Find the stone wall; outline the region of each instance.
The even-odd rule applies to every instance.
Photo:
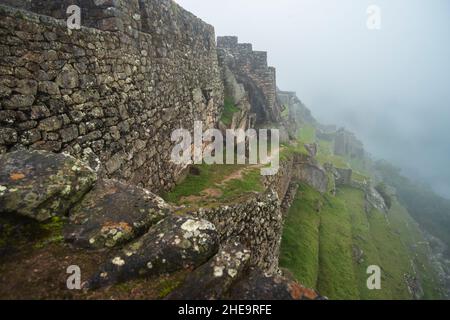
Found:
[[[280,200],[276,192],[270,189],[265,193],[260,195],[235,204],[211,209],[201,209],[196,213],[199,217],[212,222],[216,227],[220,237],[221,243],[231,243],[236,242],[240,243],[251,251],[250,265],[258,267],[268,273],[272,273],[277,271],[283,224],[283,216],[281,211]]]
[[[342,156],[347,156],[353,158],[363,158],[364,154],[364,148],[362,142],[357,139],[353,133],[349,132],[344,129],[339,129],[336,133],[334,139],[334,154]]]
[[[225,37],[218,37],[217,43],[219,59],[221,65],[226,65],[236,76],[238,82],[243,84],[249,95],[250,102],[252,107],[252,113],[256,114],[256,122],[259,124],[274,122],[279,123],[281,120],[281,109],[277,99],[276,93],[277,89],[276,84],[276,69],[268,66],[267,59],[267,52],[259,51],[253,51],[251,44],[244,44],[238,43],[238,38],[233,36],[227,36]]]
[[[237,81],[236,77],[227,65],[220,64],[221,69],[222,79],[224,86],[224,91],[225,97],[240,111],[234,112],[230,123],[225,123],[220,120],[219,127],[224,133],[228,129],[241,129],[246,130],[254,127],[256,115],[251,113],[251,105],[249,99],[248,93],[246,92],[243,84]]]
[[[318,191],[322,193],[326,193],[329,189],[329,177],[327,171],[321,166],[317,162],[313,157],[308,156],[301,154],[296,154],[294,157],[294,164],[293,179],[307,183],[309,185]]]
[[[314,117],[313,117],[311,112],[303,103],[297,96],[296,92],[277,90],[277,97],[279,104],[283,106],[288,108],[289,112],[289,121],[297,125],[308,124],[312,125],[317,126],[318,124]]]
[[[287,191],[292,180],[295,176],[295,170],[298,169],[294,167],[294,156],[290,156],[285,159],[280,160],[280,166],[278,171],[276,175],[267,176],[263,176],[262,178],[265,189],[273,188],[273,190],[277,192],[279,199],[282,200],[285,198]]]
[[[223,101],[223,90],[218,64],[213,27],[205,23],[169,0],[123,1],[96,0],[84,1],[18,1],[0,0],[0,6],[0,145],[0,153],[22,148],[41,149],[67,153],[96,163],[103,177],[114,178],[150,188],[154,192],[170,189],[181,174],[183,169],[169,162],[173,143],[170,139],[172,131],[181,127],[192,130],[194,120],[202,120],[206,129],[214,126]],[[82,23],[90,28],[84,27],[80,30],[68,30],[65,21],[56,19],[65,16],[65,7],[75,2],[82,6]],[[7,3],[54,17],[39,15],[7,6],[1,5]]]

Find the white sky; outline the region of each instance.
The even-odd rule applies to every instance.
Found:
[[[282,90],[294,90],[319,120],[325,123],[344,125],[358,134],[372,153],[405,168],[408,173],[424,178],[443,194],[450,196],[450,74],[450,1],[443,0],[220,0],[177,0],[179,4],[215,27],[217,35],[237,35],[241,42],[251,42],[256,50],[268,51],[269,63],[277,68],[278,85]],[[369,31],[366,26],[366,10],[371,3],[381,7],[381,31]]]

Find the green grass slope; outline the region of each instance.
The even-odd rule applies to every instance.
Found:
[[[366,214],[364,195],[362,191],[348,187],[339,189],[335,197],[318,193],[309,186],[301,185],[296,199],[289,212],[285,225],[281,249],[280,266],[291,271],[298,281],[308,286],[316,288],[321,294],[333,299],[411,299],[413,295],[409,292],[405,279],[405,274],[416,275],[420,278],[424,292],[424,298],[430,299],[439,298],[435,277],[427,259],[427,248],[419,245],[423,242],[422,235],[407,211],[396,201],[388,214],[372,210]],[[369,265],[378,265],[382,270],[382,290],[368,290],[366,283],[368,276],[365,271]],[[354,251],[363,250],[362,259],[356,259]]]

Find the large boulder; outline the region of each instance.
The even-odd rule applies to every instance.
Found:
[[[241,244],[234,243],[226,245],[220,249],[219,253],[215,256],[207,263],[197,269],[189,275],[181,287],[169,295],[166,299],[171,300],[216,300],[222,298],[235,281],[237,280],[243,271],[248,266],[250,259],[250,251],[244,248]]]
[[[306,162],[297,164],[297,169],[294,173],[294,176],[301,181],[305,182],[318,191],[322,193],[326,193],[328,189],[328,175],[324,168],[319,165],[312,162]]]
[[[231,289],[228,298],[235,300],[320,300],[324,299],[316,291],[304,287],[294,281],[282,276],[276,274],[268,275],[261,271],[260,269],[252,268],[248,273],[248,275],[244,277],[235,285]]]
[[[45,221],[54,216],[62,216],[66,215],[70,207],[79,201],[91,188],[97,178],[96,173],[90,168],[77,159],[67,154],[56,154],[44,151],[31,151],[21,150],[0,155],[0,211],[25,216],[40,221]]]
[[[365,192],[366,200],[370,206],[378,210],[383,212],[387,212],[388,210],[387,206],[383,198],[377,190],[369,183],[366,188],[366,194]]]
[[[117,181],[113,180],[100,180],[91,192],[85,196],[81,203],[74,207],[70,215],[70,221],[66,226],[64,230],[64,236],[67,242],[71,242],[77,246],[94,249],[110,248],[124,244],[144,234],[153,225],[165,217],[170,213],[170,206],[157,196],[145,189]]]
[[[100,268],[99,272],[95,275],[85,284],[85,288],[94,289],[107,286],[141,277],[148,277],[175,272],[180,270],[196,268],[210,259],[218,250],[219,238],[214,225],[205,220],[184,216],[170,216],[154,226],[142,237],[122,250],[119,254],[115,255]]]

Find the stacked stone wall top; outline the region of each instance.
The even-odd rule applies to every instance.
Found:
[[[267,52],[261,51],[253,51],[252,44],[244,44],[238,43],[238,37],[228,36],[226,37],[218,37],[218,52],[220,64],[227,65],[236,76],[239,82],[244,84],[246,90],[249,94],[250,100],[252,107],[252,113],[256,114],[256,118],[257,124],[273,123],[281,121],[281,112],[276,95],[277,91],[276,82],[276,69],[268,66],[267,57]]]
[[[188,29],[196,29],[200,31],[213,32],[213,27],[203,22],[203,21],[181,7],[172,0],[57,0],[35,0],[31,1],[27,0],[0,0],[0,4],[3,4],[39,14],[62,20],[66,20],[68,16],[67,9],[70,5],[76,5],[80,7],[81,11],[81,24],[86,27],[96,28],[105,31],[117,31],[124,32],[131,36],[137,36],[137,32],[140,31],[152,34],[156,36],[161,35],[167,35],[168,33],[177,34],[182,38],[189,39],[185,32]],[[210,42],[211,38],[206,37],[204,40]],[[212,40],[214,41],[214,34]]]
[[[170,189],[184,169],[170,162],[170,155],[173,145],[170,138],[173,130],[181,128],[193,130],[194,120],[202,120],[205,130],[215,125],[219,109],[223,103],[223,86],[218,65],[213,29],[205,24],[201,29],[199,20],[190,14],[183,15],[184,10],[177,13],[183,19],[184,31],[183,41],[165,29],[154,31],[160,35],[159,41],[153,34],[139,32],[137,39],[123,32],[109,32],[91,28],[69,30],[64,21],[5,6],[0,5],[0,52],[0,153],[22,148],[41,149],[57,152],[63,151],[97,164],[103,176],[114,178],[150,188],[154,192]],[[150,2],[156,6],[160,1]]]

